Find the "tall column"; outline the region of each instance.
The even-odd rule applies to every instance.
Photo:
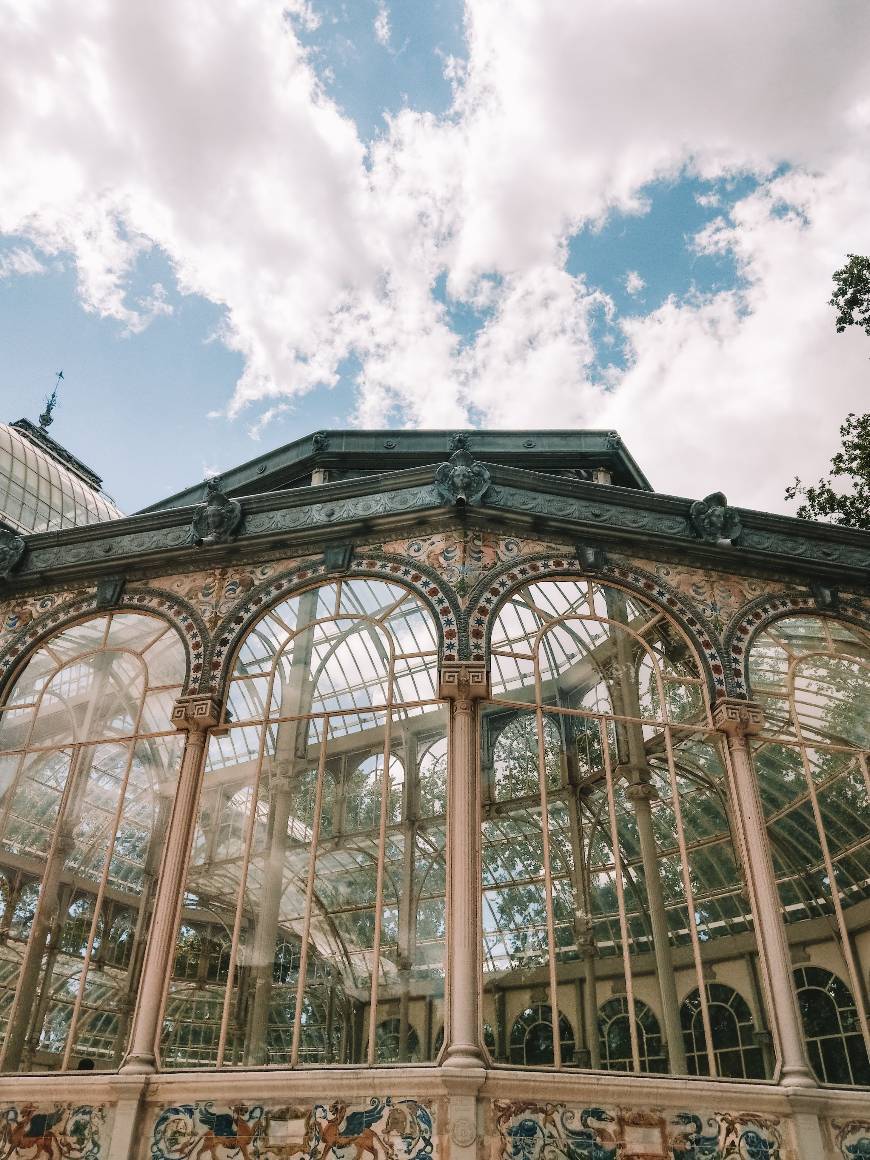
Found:
[[[448,789],[447,866],[448,972],[445,1066],[478,1068],[485,1063],[480,1043],[480,842],[479,739],[480,725],[479,702],[489,695],[489,676],[484,662],[445,662],[440,673],[440,697],[450,701]]]
[[[752,908],[757,943],[768,1000],[769,1016],[777,1040],[781,1065],[780,1082],[787,1086],[814,1087],[816,1083],[805,1055],[801,1023],[792,983],[792,967],[764,818],[746,738],[762,732],[763,712],[758,704],[726,697],[714,707],[714,724],[725,735],[729,757],[729,785],[733,815]]]
[[[597,953],[594,936],[590,930],[578,944],[582,954],[584,963],[583,996],[583,1011],[587,1040],[587,1048],[589,1056],[588,1066],[594,1069],[601,1068],[599,1033],[598,1028],[598,1015],[596,973],[595,965]]]
[[[178,902],[182,894],[188,854],[194,827],[208,731],[220,721],[221,705],[213,696],[196,694],[177,698],[170,717],[175,728],[187,732],[187,736],[161,863],[150,930],[141,974],[138,998],[132,1025],[130,1045],[121,1072],[148,1073],[156,1069],[159,1022],[165,983],[172,968],[175,943],[175,927]]]
[[[658,864],[658,854],[653,827],[650,802],[657,796],[654,787],[644,778],[627,786],[626,796],[632,801],[637,825],[653,939],[653,946],[670,1071],[675,1074],[687,1074],[687,1063],[679,1013],[679,1006],[667,919]]]

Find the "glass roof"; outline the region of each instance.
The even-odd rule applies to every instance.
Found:
[[[109,498],[91,486],[75,472],[12,427],[0,423],[0,520],[15,530],[26,534],[86,525],[119,518],[124,515]]]

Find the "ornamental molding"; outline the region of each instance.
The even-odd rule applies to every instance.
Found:
[[[398,583],[416,595],[432,614],[438,637],[440,655],[443,661],[456,660],[458,655],[460,612],[454,593],[431,569],[421,564],[394,557],[381,556],[362,550],[365,554],[352,556],[346,564],[341,560],[329,567],[329,552],[320,560],[309,561],[273,576],[246,594],[246,598],[228,612],[214,631],[212,650],[201,679],[201,691],[222,690],[229,678],[229,666],[239,644],[251,627],[272,605],[300,591],[346,577],[369,577]]]
[[[206,626],[194,608],[181,598],[157,589],[142,588],[130,591],[117,601],[111,611],[148,612],[166,621],[177,631],[186,655],[187,665],[184,692],[200,680],[209,633]],[[36,648],[46,640],[78,622],[108,613],[98,604],[98,593],[94,591],[58,605],[31,621],[21,630],[12,636],[0,653],[0,694]]]
[[[594,569],[595,579],[633,592],[668,614],[686,633],[700,661],[712,700],[724,696],[727,690],[725,652],[720,638],[704,620],[699,612],[682,594],[655,575],[639,568],[611,562]],[[527,584],[542,580],[589,577],[590,570],[584,562],[569,552],[562,556],[535,556],[516,561],[489,573],[470,595],[466,612],[467,648],[470,659],[483,661],[489,649],[492,629],[501,606],[515,590]]]
[[[226,495],[208,517],[208,504],[197,509],[174,508],[75,529],[28,536],[26,553],[15,565],[14,585],[44,580],[45,576],[74,575],[96,571],[129,571],[134,564],[165,568],[187,554],[194,556],[196,543],[213,545],[214,552],[272,550],[275,538],[300,536],[339,527],[352,538],[370,537],[375,520],[471,508],[485,498],[485,512],[503,512],[536,522],[541,530],[552,522],[551,532],[590,546],[602,534],[611,542],[637,541],[689,551],[700,566],[727,567],[728,538],[701,537],[692,524],[686,501],[636,490],[578,482],[475,460],[466,446],[458,446],[450,462],[441,465],[437,483],[426,468],[409,469],[372,480],[345,480],[319,487],[245,497],[244,522],[234,523],[240,514]],[[785,517],[738,511],[725,504],[722,531],[734,536],[736,519],[741,522],[739,545],[742,562],[802,571],[817,570],[822,584],[849,584],[842,569],[860,572],[860,584],[870,580],[870,536],[852,530],[828,528]],[[715,493],[702,502],[709,520],[718,512]],[[359,495],[352,490],[361,486],[384,488]]]
[[[870,632],[870,609],[856,598],[848,600],[842,599],[834,606],[826,608],[820,607],[813,590],[802,593],[787,592],[759,597],[743,607],[727,628],[722,639],[729,658],[729,691],[741,697],[751,696],[748,667],[751,648],[756,636],[771,623],[788,615],[806,613],[815,616],[823,616],[855,625]]]

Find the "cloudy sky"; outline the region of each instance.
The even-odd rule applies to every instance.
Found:
[[[781,494],[795,473],[816,479],[826,467],[846,413],[870,408],[870,339],[834,331],[830,275],[849,252],[870,253],[870,3],[857,0],[408,0],[150,0],[144,5],[105,0],[0,0],[0,399],[4,420],[37,414],[59,368],[66,379],[53,433],[105,477],[107,489],[127,511],[322,426],[616,427],[658,490],[693,497],[720,488],[738,505],[788,511]]]

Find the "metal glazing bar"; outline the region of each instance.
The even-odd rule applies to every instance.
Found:
[[[615,802],[612,764],[605,720],[599,716],[598,722],[602,752],[604,759],[606,788],[614,869],[614,883],[616,888],[624,974],[625,979],[633,1069],[640,1072],[640,1059],[638,1037],[635,1013],[633,982],[629,946],[629,933],[626,912],[618,827]]]
[[[386,836],[390,791],[390,775],[392,716],[391,711],[386,714],[383,756],[384,767],[382,778],[377,861],[374,935],[372,953],[372,973],[370,991],[369,1034],[367,1061],[369,1066],[374,1066],[376,1050],[377,1008],[380,968],[380,957],[383,915],[383,895],[385,872]],[[389,697],[392,698],[393,680],[392,655],[388,676]]]
[[[546,777],[546,750],[544,732],[544,718],[540,700],[536,697],[536,721],[538,772],[541,816],[542,851],[544,875],[549,977],[553,1036],[554,1067],[559,1070],[562,1065],[561,1051],[560,1014],[558,1000],[558,982],[553,908],[553,889],[549,834],[549,810]],[[535,670],[536,684],[540,689],[540,677],[539,664],[536,657]]]
[[[699,992],[699,999],[706,1042],[706,1050],[711,1077],[715,1078],[718,1074],[700,946],[697,915],[689,867],[689,859],[676,773],[670,724],[665,724],[664,731],[667,765],[679,847],[682,879],[686,898],[688,926],[692,943],[693,957]]]
[[[327,747],[328,729],[322,730],[310,843],[309,862],[306,885],[300,956],[299,974],[297,984],[292,1034],[291,1058],[290,1062],[291,1066],[296,1066],[298,1062],[302,1009],[307,971],[310,928],[320,830]]]

